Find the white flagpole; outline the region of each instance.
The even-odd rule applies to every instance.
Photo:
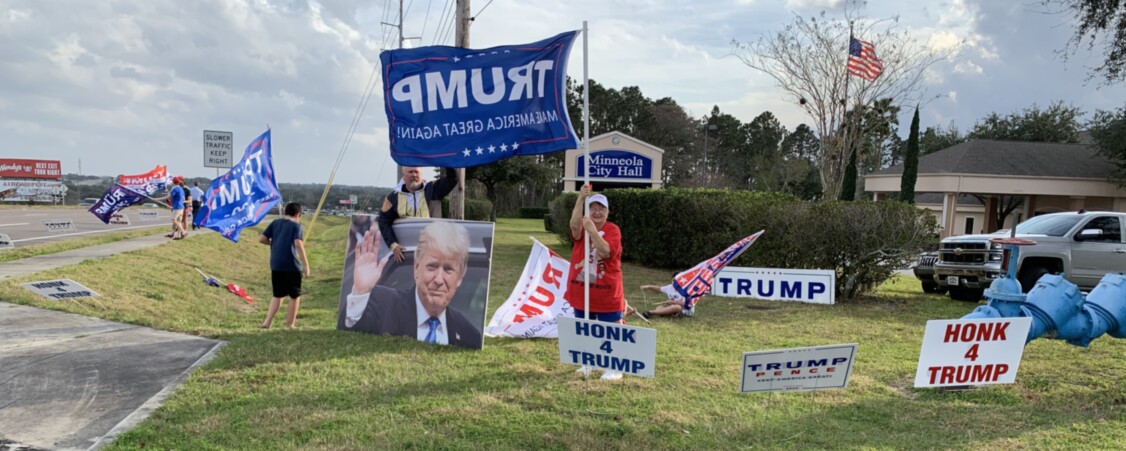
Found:
[[[584,108],[583,112],[584,130],[583,146],[584,150],[584,186],[589,184],[590,165],[589,136],[590,121],[588,61],[588,34],[587,21],[583,20],[583,81],[584,85],[583,98]],[[590,302],[590,277],[591,273],[590,254],[591,239],[588,233],[584,233],[584,312],[584,319],[589,320],[590,316],[589,306]],[[584,200],[584,220],[589,214],[588,204]]]

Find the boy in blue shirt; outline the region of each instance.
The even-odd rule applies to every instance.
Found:
[[[286,328],[295,328],[295,321],[300,302],[302,276],[309,277],[310,270],[303,242],[303,229],[299,221],[301,214],[301,204],[291,202],[284,207],[285,217],[273,220],[260,237],[259,242],[271,246],[270,261],[273,295],[266,318],[261,327],[266,330],[271,327],[273,319],[280,306],[282,298],[287,296],[291,298],[286,314]]]

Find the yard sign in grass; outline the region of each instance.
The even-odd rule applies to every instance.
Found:
[[[1017,318],[953,320],[935,320],[927,322],[915,380],[914,387],[934,387],[1014,383],[1032,318]]]
[[[620,372],[644,377],[655,377],[656,330],[569,317],[559,317],[559,346],[561,363],[588,366],[598,369]]]

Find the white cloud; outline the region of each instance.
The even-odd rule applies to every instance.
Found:
[[[810,9],[814,8],[829,9],[834,9],[842,6],[845,2],[845,0],[787,0],[785,6],[788,9],[794,10],[795,9]]]

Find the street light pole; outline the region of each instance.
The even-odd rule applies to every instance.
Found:
[[[705,136],[703,160],[703,170],[701,173],[701,185],[706,187],[707,156],[708,152],[708,134],[709,130],[717,130],[718,126],[714,124],[708,124],[706,125],[702,124],[697,127],[698,129],[703,128],[705,132]]]

